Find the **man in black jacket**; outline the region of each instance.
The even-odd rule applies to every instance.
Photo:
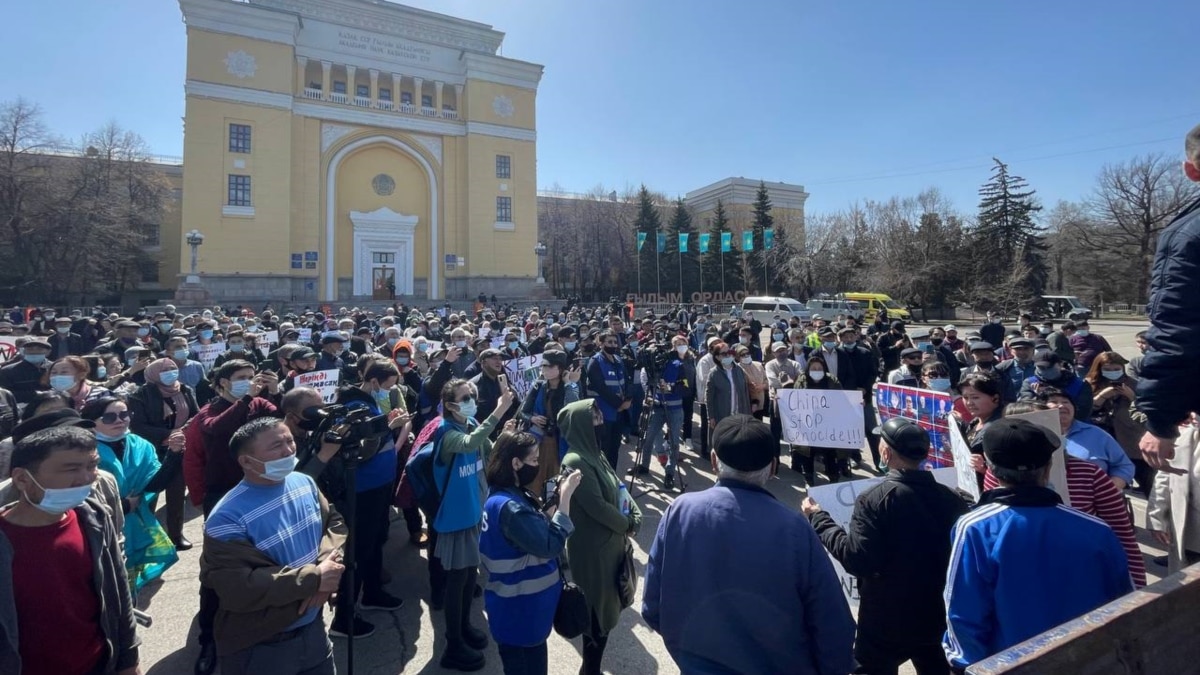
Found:
[[[838,332],[839,346],[838,351],[846,356],[850,366],[848,373],[840,378],[844,389],[857,389],[862,392],[863,400],[864,426],[875,470],[880,471],[879,437],[873,433],[869,433],[876,425],[873,387],[878,378],[878,360],[869,348],[863,345],[861,332],[854,326],[845,326]],[[861,463],[861,451],[855,451],[854,456],[855,461]]]
[[[1141,365],[1141,374],[1137,390],[1137,407],[1146,417],[1146,433],[1139,444],[1148,465],[1160,470],[1175,471],[1167,462],[1174,457],[1178,426],[1191,412],[1200,411],[1200,400],[1193,385],[1200,373],[1200,362],[1196,358],[1200,351],[1200,299],[1194,290],[1200,282],[1200,198],[1182,210],[1160,235],[1152,271],[1148,309],[1151,327],[1144,338],[1149,346]],[[1200,124],[1186,136],[1183,172],[1191,181],[1200,182]]]
[[[946,628],[942,593],[949,563],[952,526],[967,510],[967,505],[953,490],[935,482],[932,473],[919,469],[929,451],[929,436],[919,425],[902,418],[893,418],[874,431],[881,436],[883,458],[891,470],[883,480],[858,496],[847,532],[810,497],[801,506],[827,550],[851,574],[857,576],[860,596],[858,633],[855,646],[856,673],[895,673],[901,663],[911,660],[918,675],[950,673],[940,642]]]

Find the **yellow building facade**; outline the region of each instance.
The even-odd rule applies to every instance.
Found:
[[[204,233],[197,272],[213,300],[264,300],[333,301],[403,297],[429,299],[473,297],[481,292],[510,297],[529,296],[537,278],[536,96],[543,66],[497,56],[504,35],[489,26],[378,0],[180,0],[188,37],[182,219],[182,230]],[[182,277],[191,255],[181,237]]]

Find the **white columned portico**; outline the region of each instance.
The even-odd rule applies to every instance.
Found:
[[[353,225],[354,274],[353,281],[354,296],[371,296],[373,289],[373,269],[384,265],[374,261],[374,253],[394,254],[393,276],[396,295],[412,295],[414,291],[414,259],[415,231],[418,221],[418,216],[398,214],[385,206],[375,211],[366,213],[350,211],[350,219]]]

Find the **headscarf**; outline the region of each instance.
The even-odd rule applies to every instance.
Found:
[[[182,385],[178,379],[172,386],[165,385],[161,379],[161,373],[176,366],[171,359],[164,358],[153,361],[144,370],[147,383],[156,386],[163,398],[164,404],[163,419],[172,419],[172,429],[180,429],[187,423],[190,413],[183,391]]]

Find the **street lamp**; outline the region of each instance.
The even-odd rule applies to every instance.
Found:
[[[540,241],[535,245],[533,250],[538,259],[538,275],[536,283],[541,284],[546,284],[543,273],[543,264],[542,260],[547,252],[547,248],[545,244]]]
[[[198,249],[203,243],[204,239],[204,235],[195,228],[185,234],[187,244],[191,247],[191,260],[190,273],[187,277],[185,282],[189,284],[199,284],[200,282],[197,272],[198,253]]]

